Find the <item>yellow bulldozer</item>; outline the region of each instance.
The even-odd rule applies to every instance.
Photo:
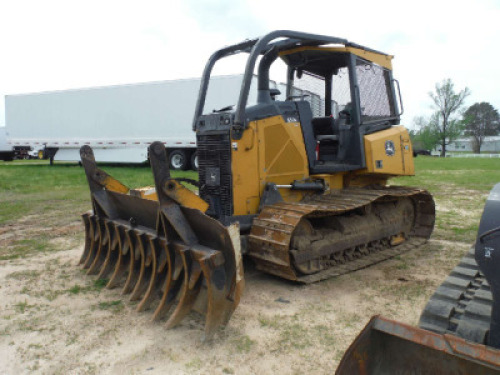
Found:
[[[244,282],[242,255],[251,258],[258,270],[301,283],[311,283],[366,267],[423,244],[430,236],[434,226],[435,210],[432,196],[424,189],[387,185],[389,177],[414,175],[413,152],[408,132],[399,122],[403,110],[398,82],[393,78],[391,56],[339,38],[291,31],[274,31],[264,36],[220,49],[211,56],[204,69],[192,126],[197,138],[199,181],[170,178],[165,146],[157,141],[149,147],[149,157],[156,186],[131,189],[111,177],[97,166],[90,146],[81,147],[81,158],[91,191],[92,211],[83,215],[86,233],[85,248],[81,260],[88,273],[107,279],[109,288],[121,286],[130,299],[140,301],[137,310],[152,309],[154,319],[167,318],[167,327],[175,327],[192,309],[206,315],[205,339],[210,339],[219,327],[227,323],[239,302]],[[248,54],[240,91],[234,106],[213,110],[204,107],[213,67],[221,59],[236,54]],[[270,78],[270,69],[277,61],[286,67],[286,84],[282,93]],[[249,97],[256,72],[256,104],[249,105]],[[186,181],[198,186],[198,194],[185,187]]]

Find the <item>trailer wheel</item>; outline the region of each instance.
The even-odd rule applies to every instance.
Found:
[[[198,155],[196,151],[192,153],[191,158],[191,169],[195,171],[199,170],[198,169]]]
[[[188,165],[188,159],[184,150],[175,150],[169,153],[169,157],[170,169],[177,170],[186,170]]]

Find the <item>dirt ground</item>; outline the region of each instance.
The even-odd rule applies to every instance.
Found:
[[[369,268],[312,285],[301,286],[261,273],[253,268],[250,262],[245,262],[246,288],[239,306],[226,329],[219,332],[212,343],[201,343],[203,319],[194,313],[177,328],[166,331],[164,324],[151,322],[151,312],[137,313],[134,304],[118,290],[108,290],[94,278],[86,276],[77,264],[83,247],[83,235],[75,238],[74,231],[83,231],[83,224],[73,222],[57,228],[62,234],[55,238],[59,251],[41,252],[33,255],[0,261],[0,374],[7,374],[265,374],[333,374],[343,353],[371,316],[378,314],[417,326],[420,313],[429,297],[472,244],[453,237],[438,226],[430,242],[420,248]],[[0,227],[0,246],[9,246],[11,239],[37,231],[57,229],[43,227],[33,219],[27,218],[7,227]],[[460,220],[474,223],[478,222],[483,207],[478,207],[471,212],[462,213]],[[438,201],[438,214],[448,212],[456,203],[449,196]]]

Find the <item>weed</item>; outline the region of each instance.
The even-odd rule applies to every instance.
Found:
[[[99,279],[94,281],[92,285],[85,286],[81,286],[77,284],[76,284],[72,287],[68,289],[67,288],[67,293],[76,295],[77,294],[90,292],[95,291],[99,292],[100,291],[107,285],[108,281],[108,279]]]
[[[94,290],[100,290],[104,288],[107,284],[109,280],[107,279],[98,279],[94,281]]]
[[[280,331],[280,336],[278,340],[279,347],[283,349],[290,348],[299,349],[303,349],[307,347],[312,345],[312,342],[310,334],[304,325],[297,323],[284,323]]]
[[[261,327],[267,327],[275,329],[279,329],[280,325],[280,321],[284,318],[282,316],[278,315],[272,316],[274,317],[269,317],[259,314],[258,319],[259,322]]]
[[[255,343],[255,341],[251,339],[248,335],[243,335],[238,337],[231,340],[232,345],[235,347],[237,352],[242,353],[248,353],[251,349],[252,347]]]
[[[194,370],[200,370],[202,366],[202,362],[200,358],[196,357],[195,358],[185,364],[185,366],[187,369]]]
[[[19,313],[24,314],[24,313],[29,306],[26,300],[24,302],[20,302],[14,305],[15,308]]]
[[[121,311],[124,307],[121,300],[115,300],[113,301],[107,301],[101,302],[96,306],[101,310],[109,310],[113,312],[114,313]]]
[[[313,331],[317,333],[315,335],[319,340],[320,344],[327,347],[332,347],[336,344],[336,339],[333,333],[331,328],[325,325],[317,325],[313,327]]]
[[[41,275],[41,272],[36,270],[21,270],[23,271],[18,271],[8,274],[7,277],[8,279],[21,280],[26,280],[30,281],[37,278]]]
[[[68,289],[68,293],[73,294],[79,294],[81,292],[82,288],[80,285],[74,285],[74,286]]]

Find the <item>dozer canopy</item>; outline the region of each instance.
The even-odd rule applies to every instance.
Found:
[[[303,72],[324,79],[324,95],[326,102],[332,102],[332,76],[336,76],[344,69],[349,68],[350,97],[352,116],[355,123],[359,125],[363,121],[383,118],[393,124],[399,123],[399,111],[393,84],[391,60],[392,56],[376,51],[341,38],[284,30],[277,30],[257,39],[247,40],[237,44],[220,49],[211,56],[206,65],[203,74],[193,122],[193,129],[196,129],[197,120],[204,112],[204,106],[212,69],[217,61],[228,56],[241,53],[249,53],[246,65],[242,84],[234,115],[233,131],[235,135],[247,126],[248,120],[245,115],[252,78],[258,58],[262,56],[258,70],[258,105],[270,101],[273,94],[269,86],[269,66],[279,57],[284,61],[288,69],[286,98],[293,97],[294,75],[301,79]],[[369,102],[372,98],[365,97],[363,82],[357,80],[356,69],[361,74],[363,70],[378,69],[383,69],[383,76],[387,83],[383,88],[387,97],[387,107],[385,113],[377,113],[377,117],[368,109],[362,107],[363,102]],[[324,115],[329,117],[332,113],[331,106],[326,105]]]
[[[192,127],[197,133],[198,144],[201,137],[223,131],[230,135],[231,141],[238,141],[244,138],[245,131],[256,122],[261,129],[263,120],[279,116],[288,124],[299,123],[303,145],[297,147],[300,152],[305,151],[309,175],[328,174],[366,169],[369,156],[365,156],[365,136],[399,125],[402,108],[398,85],[392,74],[391,56],[339,38],[291,31],[276,31],[254,40],[248,40],[216,51],[207,62],[203,73]],[[212,70],[217,61],[227,56],[248,52],[245,69],[238,99],[219,110],[207,113],[204,108]],[[282,69],[272,70],[286,75],[286,85],[270,78],[270,69],[276,66]],[[249,105],[249,98],[254,102],[254,89],[251,85],[255,72],[257,75],[256,105]],[[380,173],[386,172],[381,161],[375,172]],[[274,63],[280,60],[284,66],[280,67]]]

